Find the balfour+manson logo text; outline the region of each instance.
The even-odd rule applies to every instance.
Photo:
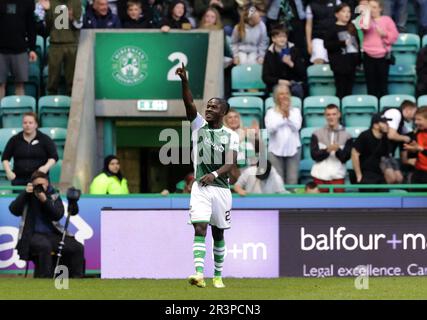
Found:
[[[148,58],[144,51],[137,47],[131,46],[127,46],[119,49],[113,54],[112,59],[112,63],[113,77],[115,80],[123,85],[129,86],[133,86],[138,84],[145,80],[147,76],[147,66]]]

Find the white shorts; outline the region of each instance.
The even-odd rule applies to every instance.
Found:
[[[310,62],[314,63],[315,60],[320,59],[324,61],[327,63],[329,62],[328,58],[328,54],[327,51],[324,46],[324,40],[316,38],[312,40],[312,54],[310,60]]]
[[[194,182],[191,189],[190,210],[190,221],[192,224],[200,222],[204,222],[221,229],[229,229],[231,226],[231,216],[232,198],[230,189],[213,186],[207,186],[203,187],[199,186],[197,182]]]

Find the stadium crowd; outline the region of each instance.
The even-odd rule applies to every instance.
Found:
[[[335,78],[336,96],[340,99],[352,94],[357,70],[364,72],[369,95],[379,98],[388,94],[389,69],[394,59],[390,49],[402,32],[406,32],[407,10],[408,1],[354,0],[236,0],[90,0],[9,0],[0,4],[0,99],[6,95],[6,82],[9,76],[13,77],[16,95],[25,95],[24,84],[28,79],[29,64],[41,58],[36,55],[36,34],[49,39],[47,94],[52,95],[58,94],[61,76],[65,78],[66,94],[71,95],[74,70],[80,30],[98,28],[156,28],[168,33],[171,29],[223,29],[226,39],[224,53],[230,63],[225,64],[226,74],[234,66],[242,64],[262,64],[262,79],[266,86],[265,98],[273,93],[274,107],[265,111],[264,123],[254,123],[250,128],[244,128],[238,112],[231,109],[225,124],[244,138],[248,129],[256,131],[255,139],[249,142],[242,138],[243,161],[232,177],[238,193],[244,195],[248,190],[286,192],[275,185],[278,179],[287,184],[300,183],[299,170],[303,145],[300,134],[304,119],[300,109],[292,105],[291,96],[303,98],[308,96],[307,67],[312,64],[329,64]],[[372,115],[371,125],[354,140],[342,123],[340,107],[334,104],[324,105],[325,126],[314,131],[311,137],[310,153],[314,163],[310,175],[316,184],[344,184],[347,178],[354,183],[376,184],[427,183],[427,124],[427,109],[404,100],[400,108],[387,108],[381,113]],[[267,175],[257,174],[254,161],[246,158],[255,158],[263,142],[259,135],[260,127],[268,129],[268,164],[270,168]],[[96,180],[92,187],[99,190],[96,181],[114,180],[116,190],[127,193],[126,181],[119,171],[113,173],[106,162],[103,172]],[[427,62],[425,50],[420,50],[417,66],[419,81],[417,95],[427,94],[424,72]],[[416,0],[420,37],[427,33],[427,1]],[[67,6],[70,28],[57,28],[54,23],[60,12],[53,10],[59,6]],[[258,180],[249,180],[244,170],[254,172]],[[348,163],[351,158],[353,174],[348,174]],[[2,160],[10,160],[10,152],[5,152]],[[15,174],[9,168],[8,179],[13,180]],[[400,152],[399,161],[394,157]],[[118,161],[115,157],[107,159]]]

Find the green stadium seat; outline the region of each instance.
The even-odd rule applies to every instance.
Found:
[[[0,156],[2,156],[2,155],[7,143],[11,137],[22,131],[22,128],[18,127],[16,128],[4,128],[0,129]]]
[[[418,20],[416,11],[414,1],[408,1],[407,9],[407,13],[408,11],[406,26],[405,24],[406,32],[409,33],[418,34]]]
[[[309,91],[310,96],[317,96],[336,95],[336,90],[335,83],[332,70],[330,68],[329,64],[324,64],[322,65],[312,65],[307,68],[308,79]]]
[[[40,61],[29,63],[29,77],[28,81],[24,83],[25,94],[34,98],[37,99],[39,96],[41,80],[40,71]],[[6,95],[15,95],[15,82],[14,77],[10,76],[7,78]]]
[[[368,129],[370,125],[369,123],[369,126],[363,127],[345,127],[345,130],[351,135],[353,139],[355,139],[364,131]]]
[[[28,112],[36,112],[36,101],[33,97],[29,96],[7,96],[2,99],[0,105],[0,111],[2,122],[2,128],[14,128],[22,126],[22,117],[23,113]]]
[[[353,86],[352,94],[355,95],[367,95],[367,87],[366,82],[365,75],[363,71],[357,71],[356,74],[355,82]]]
[[[231,72],[232,94],[234,96],[264,96],[265,92],[265,85],[262,79],[262,65],[257,64],[249,65],[238,65],[233,67]]]
[[[427,35],[424,35],[422,39],[422,47],[426,46],[427,44]]]
[[[351,95],[343,98],[341,102],[342,106],[343,119],[346,126],[354,127],[361,126],[369,126],[372,114],[378,112],[378,100],[375,96],[365,95]]]
[[[400,94],[402,93],[410,95],[415,95],[416,77],[415,65],[392,65],[390,67],[388,83],[388,88],[389,94]]]
[[[248,96],[244,97],[243,96],[239,97],[232,97],[228,99],[228,104],[229,102],[230,107],[234,109],[240,113],[242,122],[245,127],[250,127],[253,120],[257,120],[260,126],[262,124],[263,116],[263,108],[264,104],[262,99],[260,97]]]
[[[416,101],[415,97],[410,95],[404,94],[391,94],[393,95],[388,95],[381,97],[379,105],[380,110],[378,111],[382,112],[385,108],[394,107],[400,107],[401,103],[405,100],[409,100],[415,102],[417,102]]]
[[[58,184],[60,181],[61,172],[62,168],[62,160],[58,160],[56,164],[53,166],[49,172],[50,182],[54,184]]]
[[[298,97],[292,96],[291,99],[291,106],[297,108],[301,110],[302,106],[302,100]],[[273,97],[270,97],[265,100],[265,110],[270,109],[268,108],[274,107],[274,101]]]
[[[40,98],[38,104],[40,121],[42,127],[56,127],[67,128],[69,114],[71,102],[71,98],[68,96],[62,96],[45,96]]]
[[[317,130],[319,128],[308,127],[310,128],[304,128],[302,129],[300,135],[301,133],[302,153],[302,159],[313,159],[311,158],[311,154],[310,147],[311,139],[313,132]]]
[[[417,54],[420,47],[420,37],[416,34],[405,33],[401,33],[398,38],[396,42],[392,45],[392,51],[396,59],[396,65],[415,65],[416,61]]]
[[[419,107],[423,106],[427,106],[427,95],[423,95],[419,97],[418,96],[417,104]]]
[[[38,129],[43,133],[47,135],[55,142],[57,149],[59,159],[62,159],[63,157],[66,139],[67,134],[67,130],[63,128],[52,128],[43,127]]]
[[[308,97],[304,99],[303,110],[305,125],[305,127],[322,127],[325,125],[324,110],[326,106],[330,104],[334,104],[340,107],[340,101],[338,97],[332,96],[311,96],[313,97]]]
[[[37,34],[36,43],[36,51],[38,58],[38,60],[42,62],[44,61],[45,53],[45,48],[44,39],[42,36],[38,35]]]
[[[311,175],[311,170],[314,163],[315,162],[311,159],[304,159],[300,161],[299,181],[300,184],[305,184],[313,180],[313,178]]]

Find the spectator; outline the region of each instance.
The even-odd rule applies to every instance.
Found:
[[[383,0],[384,9],[383,12],[385,16],[387,16],[391,17],[394,21],[396,25],[399,32],[401,33],[405,33],[406,31],[406,25],[408,14],[407,12],[408,0]]]
[[[142,28],[150,28],[152,27],[149,20],[147,19],[143,13],[142,9],[142,5],[139,1],[133,0],[127,2],[127,16],[123,23],[123,28],[131,29]]]
[[[37,60],[37,56],[35,52],[36,42],[36,22],[34,18],[35,4],[33,0],[12,0],[5,2],[0,3],[0,99],[5,96],[7,78],[9,73],[14,77],[15,85],[15,95],[25,95],[24,82],[28,81],[29,61],[33,62]]]
[[[274,168],[268,160],[266,168],[259,167],[255,165],[251,166],[241,174],[237,182],[235,183],[234,188],[235,192],[241,196],[245,196],[248,194],[266,194],[285,193],[289,193],[285,190],[283,181],[281,177]]]
[[[417,55],[416,65],[417,81],[416,88],[416,92],[417,96],[426,95],[427,93],[427,46],[424,46],[424,47],[420,49]],[[426,8],[427,6],[427,1],[425,1],[426,3]],[[426,16],[427,14],[427,7],[426,9]]]
[[[80,0],[66,0],[65,2],[61,0],[40,0],[40,3],[43,7],[46,13],[46,24],[50,37],[50,43],[48,59],[48,78],[47,91],[49,95],[57,95],[63,69],[66,85],[66,95],[71,96],[77,51],[79,40],[80,29],[82,28],[82,5]],[[61,11],[56,11],[56,8],[66,5],[68,9],[69,27],[59,26],[57,22],[60,18]]]
[[[266,112],[265,121],[265,125],[269,136],[268,155],[272,164],[286,184],[298,184],[299,166],[301,155],[301,143],[299,133],[302,123],[301,111],[297,108],[291,107],[291,95],[288,86],[283,85],[279,85],[275,87],[273,95],[274,99],[275,107],[271,108]]]
[[[306,70],[304,60],[298,49],[292,43],[288,42],[287,32],[282,28],[272,29],[271,36],[273,42],[266,53],[263,65],[262,78],[267,88],[267,93],[271,93],[274,87],[278,84],[283,84],[289,86],[292,94],[301,98],[304,98],[304,90],[303,83],[306,79]]]
[[[94,0],[92,5],[87,7],[86,13],[84,19],[83,27],[89,29],[94,29],[117,28],[121,28],[121,24],[120,20],[117,15],[113,14],[108,4],[108,0]]]
[[[319,129],[314,132],[311,138],[311,156],[315,162],[311,171],[315,183],[319,184],[345,184],[346,168],[346,162],[351,158],[352,138],[350,134],[345,131],[344,127],[340,125],[341,114],[338,106],[331,104],[325,108],[325,116],[327,124],[324,128]],[[344,192],[344,189],[335,189],[334,192]],[[328,189],[321,189],[321,192],[328,192]]]
[[[413,174],[411,179],[411,183],[416,184],[427,184],[427,107],[424,106],[419,108],[416,113],[415,118],[416,130],[413,136],[414,140],[409,143],[404,144],[404,149],[410,153],[416,154],[417,156],[415,163],[415,170]]]
[[[209,7],[204,13],[200,20],[199,28],[202,29],[216,30],[220,30],[224,27],[221,20],[221,16],[218,10],[213,7]]]
[[[220,16],[222,17],[222,21],[224,25],[224,31],[226,35],[231,36],[234,26],[238,20],[236,1],[232,0],[194,0],[194,12],[195,16],[199,19],[201,26],[203,17],[209,8],[214,9],[219,12]]]
[[[52,255],[52,252],[57,252],[59,243],[62,239],[63,227],[59,224],[59,220],[64,216],[64,207],[60,196],[49,183],[47,174],[41,171],[37,171],[32,174],[30,182],[26,185],[26,190],[23,192],[10,204],[9,209],[13,215],[22,217],[19,233],[20,235],[16,248],[20,259],[28,261],[33,260],[35,264],[34,278],[52,278],[54,274],[54,267],[53,260],[57,257]],[[69,271],[69,276],[73,278],[80,278],[84,276],[84,249],[82,244],[76,241],[74,237],[68,233],[64,240],[65,245],[62,251],[63,258],[62,263],[66,263]]]
[[[113,155],[109,155],[104,160],[104,164],[103,171],[99,175],[95,177],[90,186],[90,194],[107,194],[114,195],[125,194],[129,194],[128,185],[127,180],[123,176],[120,170],[120,166],[119,159]]]
[[[356,28],[350,20],[351,16],[350,5],[343,3],[335,8],[335,15],[337,19],[336,24],[329,29],[326,33],[325,40],[325,46],[328,52],[329,62],[334,75],[336,90],[336,96],[341,99],[347,95],[351,95],[355,79],[356,72],[356,68],[360,63],[360,57],[359,42]]]
[[[311,55],[310,61],[315,64],[321,64],[328,63],[329,61],[327,52],[324,46],[324,40],[327,30],[331,29],[335,22],[335,9],[340,4],[341,0],[311,0],[306,8],[306,24],[305,29],[308,55]]]
[[[35,113],[29,112],[23,114],[23,120],[22,124],[23,130],[9,139],[2,155],[2,161],[8,180],[10,180],[13,186],[23,186],[30,182],[31,176],[35,171],[40,171],[47,174],[51,168],[58,160],[58,156],[55,144],[50,137],[37,130],[38,126],[38,119]],[[14,162],[13,171],[12,170],[10,164],[12,157]]]
[[[382,8],[380,0],[369,0],[369,6],[361,6],[362,17],[360,20],[360,24],[364,33],[363,45],[364,59],[364,66],[365,76],[367,84],[368,94],[380,98],[388,93],[388,81],[389,65],[393,63],[393,57],[391,54],[391,46],[398,38],[399,34],[393,21],[390,17],[381,15]]]
[[[316,182],[310,181],[312,182],[308,182],[305,186],[304,192],[307,194],[317,194],[321,193]]]
[[[304,32],[305,10],[303,0],[271,0],[266,16],[267,18],[267,26],[268,30],[272,30],[278,25],[282,25],[284,29],[289,31],[289,40],[298,48],[305,53],[306,43]]]
[[[419,32],[420,38],[427,34],[427,1],[423,0],[416,0],[416,4],[418,5],[418,16]]]
[[[240,174],[244,172],[248,168],[258,162],[257,155],[259,151],[259,145],[261,140],[259,138],[259,124],[255,119],[253,122],[251,128],[242,128],[241,120],[239,112],[232,108],[231,107],[229,111],[224,118],[224,124],[230,129],[236,132],[239,136],[239,142],[240,142],[238,155],[237,160],[237,168],[240,170],[232,170],[230,180],[237,180]]]
[[[386,108],[382,113],[386,118],[391,119],[388,123],[389,127],[388,138],[391,142],[391,153],[394,154],[400,143],[408,143],[412,140],[408,135],[409,131],[405,125],[405,121],[410,123],[414,123],[415,116],[417,109],[417,105],[413,102],[408,100],[404,100],[399,108]]]
[[[150,24],[152,28],[158,28],[160,25],[162,18],[162,8],[163,10],[161,3],[163,2],[160,0],[143,0],[142,3],[142,8],[147,20],[150,21]]]
[[[357,183],[368,184],[380,184],[385,182],[389,184],[400,183],[404,180],[397,162],[391,155],[389,141],[387,137],[388,129],[388,121],[392,120],[378,114],[373,114],[371,122],[371,128],[361,133],[354,143],[352,154],[353,167],[356,175],[356,179]]]
[[[233,30],[231,43],[233,56],[233,60],[234,64],[255,64],[257,63],[262,64],[264,59],[265,53],[268,46],[268,37],[266,27],[259,13],[256,8],[252,6],[241,13],[240,22],[235,26]]]
[[[186,8],[185,3],[181,0],[174,0],[170,5],[168,15],[162,20],[161,27],[161,31],[168,32],[172,29],[179,29],[190,30],[192,27],[190,22],[188,18],[186,18]]]

